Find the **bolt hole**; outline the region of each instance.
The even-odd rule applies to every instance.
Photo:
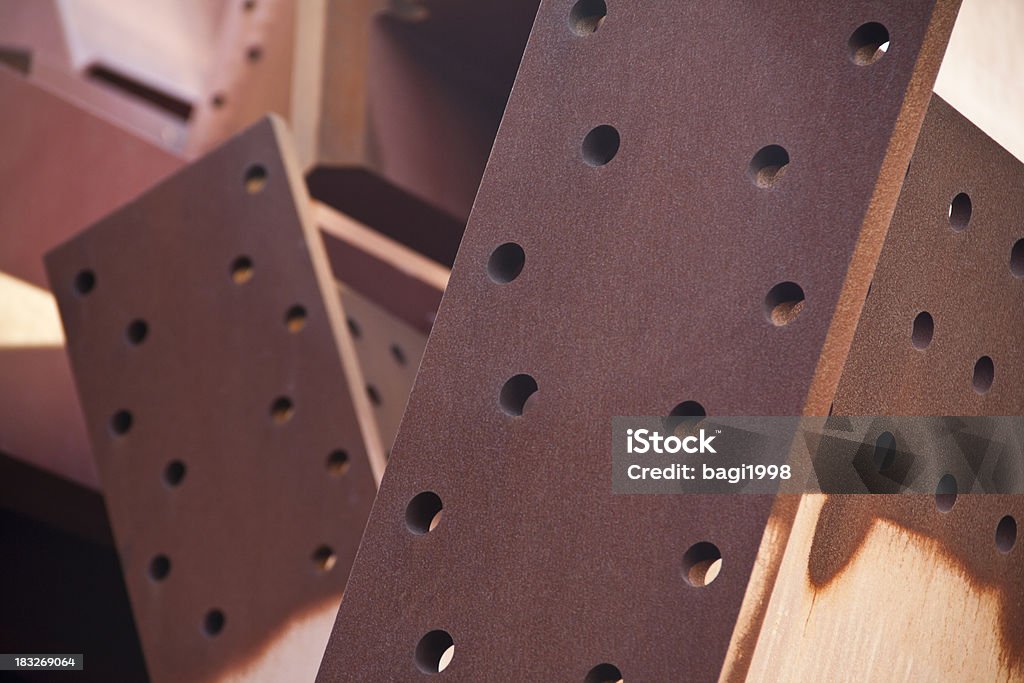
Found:
[[[240,256],[233,261],[230,272],[233,282],[240,285],[249,282],[252,278],[254,273],[253,264],[250,258],[244,256]]]
[[[169,574],[171,567],[170,559],[165,555],[160,554],[154,557],[151,561],[149,567],[149,576],[155,581],[162,581],[166,579]]]
[[[957,232],[963,231],[967,228],[971,218],[972,212],[972,203],[969,196],[965,193],[958,193],[952,200],[948,208],[948,219],[953,230]]]
[[[266,184],[268,174],[266,168],[261,165],[256,164],[249,167],[246,171],[244,178],[244,186],[248,193],[253,194],[261,192],[264,188]]]
[[[574,33],[580,36],[585,36],[596,32],[605,20],[607,13],[607,8],[605,0],[578,0],[573,6],[570,12],[569,19],[570,26]]]
[[[359,325],[355,319],[351,317],[347,317],[347,325],[351,334],[353,338],[361,338],[361,329]]]
[[[690,547],[683,555],[682,564],[682,572],[684,579],[693,587],[704,587],[715,581],[720,573],[722,565],[722,556],[720,550],[713,544],[709,542],[700,542]]]
[[[272,403],[271,410],[271,416],[274,422],[278,424],[283,424],[289,421],[294,416],[294,406],[291,400],[287,397],[279,397]]]
[[[875,443],[874,455],[873,459],[876,472],[883,473],[891,468],[895,462],[897,451],[897,445],[895,437],[891,432],[885,431],[878,436]]]
[[[979,394],[985,394],[991,389],[994,379],[994,363],[990,356],[983,356],[977,360],[974,367],[972,383],[975,391]]]
[[[956,501],[958,493],[958,486],[955,477],[951,474],[947,473],[940,479],[936,488],[935,499],[936,507],[940,512],[947,513],[952,509]]]
[[[424,535],[434,530],[441,522],[443,511],[443,505],[441,499],[435,492],[425,491],[416,495],[407,506],[405,516],[406,525],[409,531],[417,535]]]
[[[327,460],[327,468],[330,474],[337,476],[341,476],[347,472],[350,466],[350,461],[348,453],[344,450],[338,449],[330,453]]]
[[[1010,259],[1010,270],[1013,276],[1017,278],[1024,278],[1024,239],[1019,239],[1012,247]]]
[[[592,668],[587,674],[583,683],[623,683],[623,677],[620,671],[616,666],[606,663],[602,663]]]
[[[148,334],[148,324],[142,319],[131,322],[126,329],[125,336],[130,345],[136,346],[142,343],[146,338]]]
[[[934,321],[932,316],[927,311],[922,311],[914,318],[912,329],[912,344],[915,349],[922,350],[926,349],[931,344],[934,332]]]
[[[328,572],[336,565],[337,558],[333,550],[328,545],[321,545],[313,552],[312,559],[317,569],[322,572]]]
[[[128,410],[120,410],[113,415],[110,421],[110,426],[111,430],[115,435],[122,436],[128,433],[131,429],[133,425],[133,416]]]
[[[305,308],[300,305],[295,305],[288,309],[285,318],[285,325],[289,332],[296,333],[302,330],[306,323],[307,313]]]
[[[439,673],[445,670],[451,662],[454,655],[454,642],[450,634],[442,630],[434,630],[422,637],[417,645],[415,652],[415,662],[421,672],[431,674]]]
[[[593,129],[585,136],[582,146],[582,153],[584,161],[590,166],[597,167],[607,164],[616,156],[620,145],[620,134],[612,125],[602,125]]]
[[[519,374],[506,381],[501,390],[499,397],[499,403],[503,411],[510,416],[522,416],[528,399],[538,390],[538,386],[534,378],[526,374]]]
[[[501,245],[494,250],[489,258],[487,265],[487,272],[492,281],[501,284],[509,283],[517,278],[523,269],[525,262],[525,253],[521,246],[515,243],[510,242]]]
[[[1006,554],[1010,552],[1015,545],[1017,538],[1017,523],[1013,516],[1008,515],[1003,517],[997,525],[995,539],[996,547],[1001,553]]]
[[[390,351],[392,356],[397,364],[402,365],[406,365],[407,361],[405,354],[402,348],[397,344],[391,344]]]
[[[805,304],[805,297],[804,292],[798,284],[791,282],[782,282],[771,288],[766,296],[764,303],[764,310],[766,317],[773,325],[781,327],[787,325],[795,320],[801,312]]]
[[[205,616],[203,622],[203,630],[206,635],[212,637],[217,635],[223,631],[226,623],[226,618],[223,612],[218,609],[211,609]]]
[[[890,38],[889,32],[881,23],[871,22],[862,25],[854,31],[848,42],[850,57],[854,64],[865,66],[875,63],[885,55],[889,48]]]
[[[84,296],[92,292],[96,284],[96,276],[92,270],[82,270],[75,276],[73,283],[73,287],[76,294],[80,296]]]
[[[174,460],[167,464],[164,470],[163,478],[166,484],[171,487],[176,487],[180,485],[186,474],[186,466],[182,461]]]
[[[771,189],[782,178],[790,162],[790,158],[787,151],[779,145],[769,145],[760,149],[752,158],[747,171],[748,177],[758,187],[765,189]]]

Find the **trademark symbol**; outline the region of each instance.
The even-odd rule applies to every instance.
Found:
[[[718,429],[716,429],[716,434],[722,434],[722,430]]]

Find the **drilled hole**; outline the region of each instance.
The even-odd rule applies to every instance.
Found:
[[[162,581],[166,579],[170,572],[171,568],[171,564],[169,558],[165,555],[161,555],[154,556],[149,565],[149,576],[155,581]]]
[[[294,416],[294,406],[291,400],[287,397],[279,397],[272,403],[271,410],[271,416],[274,422],[278,424],[283,424],[289,421]]]
[[[682,572],[684,579],[693,587],[703,587],[710,584],[717,579],[722,567],[722,556],[720,550],[713,544],[709,542],[700,542],[690,547],[683,555],[682,564]]]
[[[895,462],[897,451],[897,443],[894,435],[887,431],[880,434],[876,440],[873,459],[876,472],[882,473],[890,469]]]
[[[606,663],[602,663],[592,668],[587,674],[583,683],[623,683],[623,677],[620,671],[616,666]]]
[[[703,405],[695,401],[689,400],[677,404],[669,414],[669,418],[665,423],[667,429],[680,438],[695,433],[703,419],[707,414]]]
[[[112,432],[117,435],[125,435],[130,431],[133,425],[133,416],[128,410],[119,410],[111,417],[110,426]]]
[[[990,356],[983,356],[977,360],[974,367],[972,383],[975,391],[980,394],[985,394],[991,389],[994,379],[994,363]]]
[[[218,609],[211,609],[205,616],[203,622],[203,631],[208,636],[215,636],[222,632],[226,623],[226,618],[223,612]]]
[[[605,0],[578,0],[573,6],[570,12],[569,19],[570,26],[574,33],[581,36],[585,36],[596,32],[604,21],[607,14],[607,8]]]
[[[300,305],[294,305],[286,311],[285,324],[289,332],[296,333],[302,330],[306,323],[307,313],[305,308]]]
[[[805,297],[803,290],[798,284],[791,282],[782,282],[771,288],[766,296],[764,303],[764,312],[769,322],[776,326],[784,326],[794,321],[798,316],[804,307]]]
[[[390,351],[392,356],[397,364],[402,365],[406,365],[407,361],[405,354],[402,348],[397,344],[391,344]]]
[[[371,384],[366,387],[367,394],[371,402],[375,406],[380,406],[382,403],[382,399],[378,389],[373,385]]]
[[[174,460],[167,464],[164,470],[163,478],[166,484],[171,487],[176,487],[181,484],[186,474],[186,466],[182,461]]]
[[[268,174],[266,169],[261,165],[256,164],[249,167],[246,171],[244,178],[244,185],[247,191],[251,194],[255,194],[261,192],[264,188],[266,184]]]
[[[913,347],[919,350],[924,350],[931,344],[934,332],[934,321],[932,316],[926,311],[921,311],[915,318],[913,322],[911,339]]]
[[[337,558],[333,550],[328,545],[320,545],[314,552],[312,556],[313,563],[320,572],[329,572],[336,564]]]
[[[511,416],[522,416],[527,400],[539,389],[536,380],[527,374],[520,374],[511,378],[503,385],[499,397],[500,406],[505,413]]]
[[[237,284],[242,284],[246,283],[252,279],[254,272],[253,263],[249,257],[245,256],[240,256],[233,261],[231,267],[230,272],[232,280]]]
[[[751,181],[760,188],[771,189],[783,176],[790,161],[788,153],[784,148],[778,145],[769,145],[762,148],[754,155],[749,164],[747,174]]]
[[[454,655],[454,641],[448,632],[441,630],[434,630],[422,637],[416,647],[415,652],[415,663],[421,672],[431,674],[439,673],[445,670],[451,662]]]
[[[515,243],[510,242],[501,245],[494,250],[489,258],[487,265],[487,271],[491,280],[497,283],[509,283],[518,277],[525,265],[525,253],[521,246]]]
[[[585,136],[582,146],[582,153],[584,161],[589,165],[595,167],[602,166],[610,162],[617,154],[620,144],[620,137],[618,131],[611,125],[602,125],[593,129]]]
[[[848,42],[850,57],[855,64],[862,66],[873,64],[883,57],[889,48],[890,38],[888,30],[881,23],[871,22],[863,25],[853,32]]]
[[[1017,523],[1013,516],[1007,515],[1002,518],[997,526],[995,538],[996,547],[1000,552],[1005,554],[1010,552],[1015,545],[1017,538]]]
[[[699,402],[688,400],[676,405],[670,413],[670,416],[683,417],[705,417],[707,414],[705,409]]]
[[[408,530],[415,534],[422,535],[434,530],[441,522],[443,510],[443,505],[441,499],[435,492],[425,491],[415,496],[406,507],[405,519]]]
[[[1024,278],[1024,239],[1020,239],[1012,246],[1009,267],[1013,276],[1019,278]]]
[[[329,454],[327,460],[327,467],[328,471],[331,475],[338,476],[344,475],[348,470],[350,466],[350,461],[348,453],[344,450],[338,449]]]
[[[351,317],[347,317],[347,325],[351,334],[353,338],[361,338],[361,329],[357,321]]]
[[[247,51],[246,56],[250,63],[255,63],[261,60],[263,53],[261,46],[251,46]]]
[[[96,283],[96,276],[92,270],[81,270],[75,277],[73,283],[74,292],[80,296],[86,295],[94,290]]]
[[[143,320],[135,320],[127,326],[125,335],[128,342],[133,346],[141,344],[146,338],[148,334],[148,324]]]
[[[972,213],[972,203],[969,196],[965,193],[958,193],[952,200],[948,208],[948,216],[950,224],[953,230],[957,232],[963,231],[968,227]]]
[[[945,513],[950,511],[953,507],[956,501],[958,493],[958,486],[955,477],[951,474],[947,473],[940,479],[936,488],[935,499],[937,509],[941,512]]]

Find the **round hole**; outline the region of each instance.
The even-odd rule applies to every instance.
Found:
[[[850,58],[855,64],[862,66],[873,64],[883,57],[889,48],[890,38],[888,30],[881,23],[871,22],[862,25],[854,31],[848,42]]]
[[[670,413],[670,416],[677,417],[706,417],[707,414],[705,408],[698,402],[690,400],[677,404]]]
[[[176,487],[181,484],[186,474],[186,467],[183,461],[175,460],[167,464],[164,470],[163,478],[166,484],[171,487]]]
[[[782,282],[771,288],[766,296],[764,303],[764,312],[769,322],[776,326],[784,326],[794,321],[798,316],[804,307],[805,297],[803,290],[798,284],[791,282]]]
[[[595,167],[602,166],[610,162],[617,154],[620,144],[620,137],[618,131],[611,125],[601,125],[591,130],[584,138],[582,146],[582,153],[584,161],[589,165]]]
[[[215,93],[211,98],[211,104],[213,107],[218,109],[224,107],[226,103],[226,96],[222,93]]]
[[[585,36],[596,32],[606,18],[607,12],[606,2],[602,0],[578,0],[573,6],[570,12],[569,19],[570,26],[574,33],[581,36]]]
[[[73,283],[74,290],[77,295],[82,296],[89,294],[95,288],[96,282],[96,276],[92,270],[81,270],[75,277]]]
[[[279,397],[272,403],[271,410],[271,416],[274,422],[278,424],[283,424],[289,421],[294,416],[294,406],[291,400],[287,397]]]
[[[991,389],[994,379],[994,363],[990,356],[983,356],[977,360],[974,368],[972,381],[974,390],[979,394],[985,394]]]
[[[450,634],[442,630],[434,630],[422,637],[416,647],[415,654],[416,665],[421,672],[430,674],[439,673],[445,670],[451,662],[454,655],[454,642]]]
[[[1011,250],[1010,261],[1009,265],[1012,275],[1017,278],[1024,278],[1024,239],[1019,239],[1013,246]]]
[[[958,193],[952,200],[948,208],[948,216],[950,224],[953,230],[957,232],[963,231],[967,228],[971,218],[972,212],[972,203],[969,196],[965,193]]]
[[[1013,516],[1007,515],[1002,518],[997,525],[995,539],[997,549],[1004,554],[1009,553],[1015,545],[1017,537],[1017,523]]]
[[[154,557],[151,561],[149,567],[149,576],[155,581],[162,581],[167,578],[171,568],[171,564],[168,557],[162,554]]]
[[[244,178],[244,185],[248,193],[253,194],[261,192],[264,188],[266,184],[268,174],[266,169],[261,165],[256,164],[249,167],[246,171]]]
[[[337,558],[333,550],[328,545],[321,545],[313,552],[312,559],[317,569],[322,572],[328,572],[336,565]]]
[[[286,311],[285,321],[286,327],[289,332],[296,333],[303,329],[306,323],[307,313],[305,308],[300,305],[294,305]]]
[[[327,461],[327,466],[329,473],[336,476],[340,476],[346,473],[350,466],[349,456],[346,451],[340,449],[330,452]]]
[[[382,400],[380,394],[377,388],[373,385],[367,385],[366,390],[367,390],[367,394],[372,404],[376,406],[381,406]]]
[[[347,325],[351,334],[353,338],[361,338],[361,329],[359,325],[355,319],[348,317],[347,320]]]
[[[747,174],[751,181],[758,187],[766,189],[772,188],[781,179],[789,165],[790,159],[787,151],[779,145],[769,145],[762,148],[754,155],[749,164]]]
[[[211,609],[205,616],[203,622],[203,630],[206,635],[211,636],[215,636],[222,632],[226,623],[226,618],[223,612],[218,609]]]
[[[700,542],[690,547],[683,555],[682,564],[682,572],[684,579],[693,587],[704,587],[716,580],[721,570],[722,562],[722,556],[720,550],[713,544],[709,542]]]
[[[435,492],[425,491],[415,496],[406,507],[405,519],[408,530],[417,535],[423,535],[434,530],[442,520],[443,505],[441,499]]]
[[[397,344],[391,344],[390,351],[392,356],[397,364],[402,365],[406,365],[407,361],[405,354],[402,348]]]
[[[253,63],[258,62],[262,58],[263,52],[261,46],[251,46],[247,51],[246,55],[248,60]]]
[[[113,433],[117,435],[125,435],[131,430],[133,423],[133,416],[128,410],[119,410],[111,418],[110,423],[110,427]]]
[[[876,472],[882,473],[890,469],[895,462],[897,451],[897,445],[895,437],[891,432],[885,431],[878,436],[875,443],[873,461]]]
[[[583,683],[622,683],[624,679],[620,671],[616,666],[606,663],[602,663],[592,668],[587,674]]]
[[[253,263],[249,257],[241,256],[233,260],[230,271],[232,280],[237,284],[244,284],[251,280],[253,276]]]
[[[519,276],[525,264],[525,253],[521,246],[515,243],[509,242],[497,247],[492,253],[487,264],[487,272],[492,281],[502,284],[511,282]]]
[[[911,339],[913,347],[919,350],[924,350],[931,344],[934,331],[934,321],[932,316],[926,311],[921,311],[915,318],[913,322]]]
[[[133,346],[141,344],[146,339],[148,332],[148,324],[143,320],[135,320],[127,327],[125,335],[128,342]]]
[[[941,512],[945,513],[950,511],[953,507],[956,501],[958,493],[958,487],[955,477],[951,474],[947,473],[940,479],[936,488],[935,499],[937,509]]]
[[[535,379],[526,374],[519,374],[506,381],[501,390],[499,397],[499,403],[503,411],[510,416],[522,416],[527,400],[539,389]]]

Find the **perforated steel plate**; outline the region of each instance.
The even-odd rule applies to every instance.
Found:
[[[513,677],[574,681],[713,681],[719,674],[771,503],[767,498],[611,496],[610,416],[662,414],[792,414],[827,411],[954,16],[957,2],[884,2],[640,3],[551,0],[542,4],[403,422],[318,681],[418,680],[442,668],[446,680],[477,681]],[[720,553],[722,570],[709,586],[692,586],[694,566],[707,564]]]
[[[375,491],[365,445],[375,438],[372,415],[325,253],[314,226],[307,220],[308,202],[295,161],[289,157],[279,121],[267,119],[49,254],[46,264],[66,329],[69,351],[150,676],[155,681],[210,681],[244,673],[249,681],[312,677]]]

